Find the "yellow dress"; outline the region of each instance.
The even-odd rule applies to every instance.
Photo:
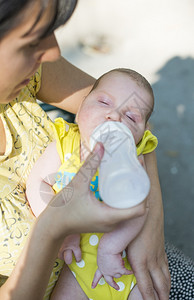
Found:
[[[99,241],[103,234],[104,233],[89,233],[87,234],[81,234],[81,240],[80,245],[82,252],[82,260],[78,264],[74,258],[72,263],[69,267],[76,278],[79,284],[89,299],[94,300],[120,300],[120,299],[124,300],[128,298],[130,292],[136,283],[136,279],[134,275],[123,275],[122,277],[115,279],[121,290],[117,291],[108,285],[103,278],[101,278],[96,288],[92,290],[91,286],[94,274],[97,269],[97,252]],[[55,120],[54,126],[57,143],[57,148],[62,164],[57,173],[56,178],[56,182],[53,187],[56,193],[69,183],[77,172],[83,163],[80,162],[80,135],[78,127],[76,124],[67,123],[66,121],[61,118]],[[137,154],[139,155],[151,152],[157,147],[157,138],[151,134],[151,132],[147,130],[145,132],[141,142],[137,146]],[[96,172],[91,182],[90,189],[95,193],[95,197],[99,199],[98,179],[98,172]],[[130,270],[131,268],[126,257],[125,251],[124,250],[122,256],[125,263],[125,267]]]
[[[29,84],[22,90],[17,98],[8,104],[0,104],[0,115],[5,129],[6,137],[6,150],[4,155],[0,156],[0,285],[2,285],[11,273],[24,246],[30,230],[34,222],[35,218],[26,200],[25,195],[26,180],[34,163],[53,139],[53,132],[50,126],[50,120],[46,114],[36,102],[36,94],[40,88],[41,78],[41,67],[32,78]],[[58,261],[56,261],[45,298],[48,299],[48,296],[57,279],[62,263]],[[37,251],[34,255],[38,255],[38,248]]]

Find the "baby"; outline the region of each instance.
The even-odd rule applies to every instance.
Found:
[[[56,119],[53,126],[55,132],[56,140],[49,145],[42,156],[38,160],[32,170],[27,183],[26,195],[35,216],[39,215],[53,197],[54,191],[57,193],[70,182],[73,177],[78,171],[90,152],[89,143],[92,132],[100,124],[110,121],[121,122],[127,126],[132,132],[137,148],[137,153],[143,166],[143,154],[151,152],[157,147],[157,140],[146,127],[154,105],[154,98],[151,86],[143,76],[133,70],[121,68],[112,70],[104,74],[97,80],[88,96],[84,100],[80,106],[76,118],[77,125],[68,123],[61,118]],[[135,237],[140,231],[146,219],[145,206],[145,201],[136,207],[136,217],[128,221],[121,224],[112,233],[101,234],[97,233],[93,234],[70,235],[64,241],[59,253],[59,258],[64,259],[69,266],[87,297],[91,299],[142,299],[136,283],[135,277],[125,256],[125,250],[127,246]],[[98,171],[92,180],[90,188],[95,194],[100,201],[98,186]],[[63,288],[60,286],[57,299],[63,299]],[[65,200],[66,202],[70,201],[70,196],[73,191],[71,189]],[[77,217],[72,213],[72,219]],[[68,293],[70,296],[71,292],[69,289]]]

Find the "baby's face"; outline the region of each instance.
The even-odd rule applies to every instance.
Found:
[[[107,121],[116,121],[125,124],[132,132],[136,145],[141,139],[145,129],[147,115],[152,109],[153,105],[153,101],[150,95],[146,89],[137,85],[135,81],[131,79],[128,75],[120,72],[114,71],[104,76],[100,81],[97,87],[86,97],[81,106],[76,117],[76,120],[79,126],[82,141],[88,146],[90,137],[94,129],[99,125]]]

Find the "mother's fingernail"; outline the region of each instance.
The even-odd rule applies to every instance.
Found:
[[[97,142],[94,148],[93,152],[98,154],[100,157],[101,159],[104,153],[104,147],[102,143],[98,142]]]

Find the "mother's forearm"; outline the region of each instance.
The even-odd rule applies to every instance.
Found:
[[[162,209],[163,212],[162,197],[160,185],[158,174],[157,163],[155,151],[151,153],[147,154],[144,157],[146,166],[146,170],[150,179],[151,185],[150,193],[149,194],[147,198],[149,207],[151,210],[154,209],[159,212]]]
[[[60,59],[54,62],[45,62],[42,66],[41,88],[38,93],[37,98],[42,101],[73,113],[77,113],[78,108],[80,104],[87,95],[91,89],[95,81],[93,77],[76,67],[65,59],[62,56]]]

